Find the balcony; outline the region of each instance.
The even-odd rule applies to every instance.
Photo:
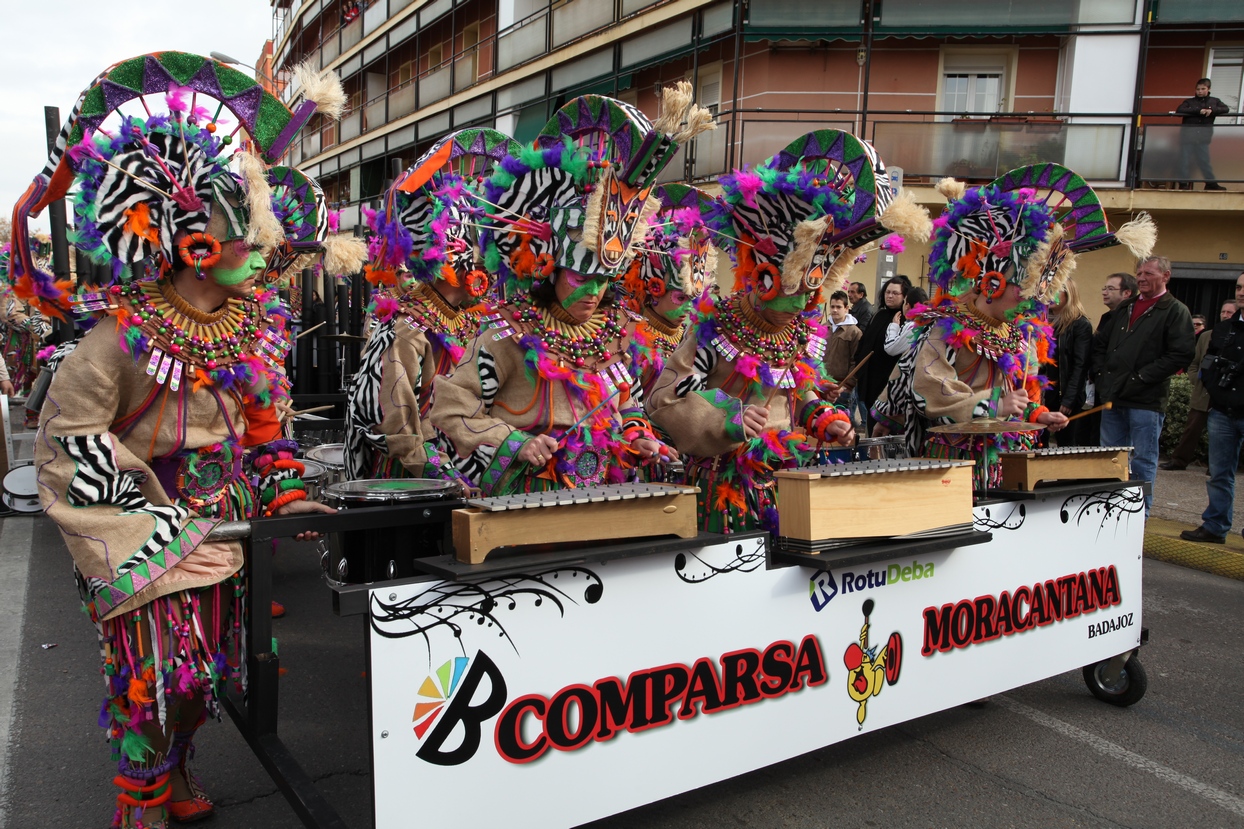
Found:
[[[1128,126],[1124,124],[1099,124],[1067,123],[1059,118],[996,117],[987,119],[957,119],[948,123],[928,123],[884,121],[874,123],[872,140],[887,165],[901,167],[906,176],[936,178],[951,176],[964,180],[989,181],[1013,168],[1041,162],[1053,162],[1067,166],[1090,181],[1123,181],[1127,175],[1124,159]]]
[[[1139,180],[1148,185],[1174,185],[1180,182],[1203,182],[1211,180],[1222,182],[1244,182],[1244,125],[1218,125],[1210,126],[1188,125],[1146,125],[1142,133],[1142,149],[1139,166]]]

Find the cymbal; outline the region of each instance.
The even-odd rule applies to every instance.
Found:
[[[358,335],[346,334],[321,335],[321,339],[334,342],[365,342],[367,337]]]
[[[992,418],[978,418],[964,423],[957,423],[934,426],[927,428],[928,433],[945,434],[963,434],[967,435],[982,434],[995,434],[1042,431],[1045,425],[1018,420],[1007,420]]]

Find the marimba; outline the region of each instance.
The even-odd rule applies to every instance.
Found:
[[[1000,459],[1002,474],[1002,488],[1008,490],[1033,490],[1038,483],[1047,481],[1090,480],[1128,480],[1129,469],[1128,458],[1130,447],[1059,447],[1002,453]]]
[[[687,538],[696,536],[696,496],[699,488],[670,484],[630,483],[555,490],[467,500],[468,508],[455,510],[452,519],[453,541],[458,561],[477,565],[498,547],[574,543],[629,538],[670,535]]]
[[[813,549],[826,540],[861,539],[914,535],[972,524],[972,461],[916,458],[864,461],[804,467],[774,472],[778,490],[779,535]]]

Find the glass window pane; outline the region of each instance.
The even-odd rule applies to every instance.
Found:
[[[623,43],[622,48],[622,66],[631,66],[665,53],[671,52],[690,45],[692,37],[691,18],[687,18],[653,30],[649,30],[642,34]]]
[[[809,3],[805,0],[765,0],[750,4],[748,12],[750,27],[769,27],[860,27],[860,3],[851,1]],[[887,5],[892,0],[886,0]]]
[[[569,0],[571,1],[554,9],[553,16],[553,43],[554,47],[567,43],[613,22],[613,3],[599,0]]]
[[[1244,21],[1244,5],[1237,0],[1162,0],[1158,7],[1157,19],[1162,22],[1211,22]]]
[[[1036,27],[1045,26],[1058,27],[1088,24],[1132,24],[1135,18],[1136,0],[1040,0],[957,0],[953,3],[942,0],[886,0],[882,3],[880,28],[903,30],[968,27],[967,31],[1020,26]],[[1201,0],[1177,0],[1176,5],[1212,5]],[[1222,5],[1240,5],[1237,0],[1215,0]],[[1163,13],[1172,0],[1162,0]]]

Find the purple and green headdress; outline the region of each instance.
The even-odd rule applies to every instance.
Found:
[[[316,180],[293,167],[277,166],[267,170],[267,180],[271,190],[272,209],[283,230],[283,241],[273,250],[264,273],[264,281],[270,284],[279,282],[287,274],[305,267],[318,267],[332,276],[351,275],[361,271],[367,255],[366,241],[348,235],[335,233],[323,191]]]
[[[928,237],[928,215],[906,194],[894,198],[882,160],[870,145],[845,132],[829,129],[807,133],[752,170],[740,170],[720,178],[728,211],[723,222],[715,222],[715,229],[735,260],[735,290],[757,291],[762,299],[816,292],[827,280],[835,287],[844,278],[860,247],[892,231],[917,239]]]
[[[27,220],[77,185],[75,204],[76,246],[120,275],[128,265],[159,254],[169,263],[175,261],[174,236],[180,233],[203,233],[218,206],[222,210],[226,238],[246,238],[251,244],[274,245],[281,240],[281,227],[273,213],[265,165],[276,161],[316,110],[335,118],[345,98],[334,76],[300,67],[297,73],[305,98],[293,111],[253,79],[211,58],[171,50],[141,56],[110,66],[78,98],[45,166],[13,209],[14,237],[24,241],[28,233]],[[59,284],[25,255],[16,257],[12,277],[16,294],[59,317],[68,309],[69,284]],[[238,153],[237,173],[230,169],[229,147],[239,134],[257,154]]]
[[[1124,243],[1138,259],[1149,255],[1156,240],[1156,227],[1148,215],[1143,213],[1111,233],[1101,203],[1085,180],[1062,165],[1047,163],[1018,168],[981,187],[968,187],[952,179],[943,179],[936,187],[950,202],[934,224],[933,245],[930,254],[930,280],[942,294],[955,298],[977,288],[988,296],[999,296],[1008,283],[1020,286],[1026,307],[1054,302],[1074,267],[1076,254]]]
[[[684,81],[663,91],[661,117],[654,123],[633,106],[599,95],[577,97],[558,110],[533,143],[506,159],[486,184],[485,197],[493,209],[485,242],[489,266],[499,271],[504,282],[526,291],[535,279],[551,277],[557,267],[588,275],[604,274],[620,279],[641,245],[649,222],[660,206],[651,194],[657,178],[676,153],[679,145],[714,125],[711,113],[692,102],[691,85]]]
[[[680,290],[693,300],[699,297],[714,283],[717,260],[717,250],[712,241],[712,231],[708,223],[723,209],[718,200],[698,188],[683,184],[665,184],[656,188],[653,195],[661,204],[649,228],[641,249],[635,257],[625,277],[624,286],[632,310],[639,311],[643,304],[661,297],[670,291]]]
[[[472,296],[483,296],[491,287],[491,276],[479,266],[481,257],[477,231],[494,211],[482,194],[482,179],[504,160],[521,152],[521,145],[502,133],[492,129],[476,128],[455,131],[436,142],[428,151],[398,177],[385,196],[382,208],[372,217],[371,228],[381,240],[368,277],[378,283],[396,284],[401,279],[407,289],[411,282],[431,282],[440,278],[467,289]]]

